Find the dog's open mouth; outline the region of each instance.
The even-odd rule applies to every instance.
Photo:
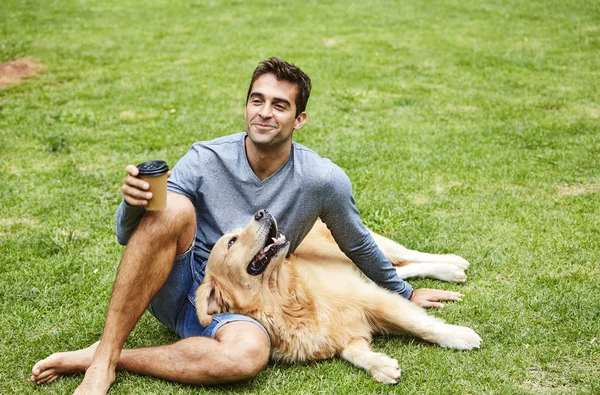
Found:
[[[264,246],[250,262],[247,267],[247,273],[254,276],[261,274],[267,267],[271,260],[282,248],[286,247],[289,243],[285,236],[278,232],[276,222],[272,221],[270,225],[269,233],[267,235]]]

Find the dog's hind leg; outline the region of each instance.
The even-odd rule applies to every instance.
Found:
[[[385,384],[396,384],[400,378],[401,372],[397,360],[393,359],[382,353],[377,353],[372,350],[368,341],[362,337],[351,341],[341,353],[341,357],[356,366],[364,369],[369,372],[376,381]]]
[[[457,255],[453,254],[437,254],[425,253],[414,250],[407,249],[398,243],[390,239],[373,232],[371,233],[376,243],[388,259],[396,266],[400,266],[412,263],[447,263],[456,265],[464,269],[468,268],[469,262]]]
[[[390,239],[372,232],[375,241],[384,254],[396,268],[399,276],[404,279],[415,277],[428,277],[450,282],[465,282],[467,277],[465,272],[470,263],[458,255],[450,254],[431,254],[408,249]]]
[[[369,319],[381,333],[409,333],[419,338],[446,348],[453,348],[461,350],[467,350],[480,347],[482,340],[478,334],[470,328],[466,327],[447,324],[442,320],[429,315],[424,309],[396,294],[385,291],[386,295],[380,295],[376,303],[369,308]]]

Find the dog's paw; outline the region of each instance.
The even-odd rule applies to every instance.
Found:
[[[456,266],[464,271],[465,270],[469,267],[470,263],[465,259],[460,256],[453,254],[444,254],[443,257],[445,262],[448,263],[452,264]]]
[[[384,384],[397,384],[398,381],[401,375],[401,371],[398,364],[397,360],[391,358],[384,354],[378,353],[373,361],[373,364],[370,370],[372,377],[377,381]]]
[[[440,263],[432,276],[442,281],[459,283],[463,283],[467,281],[467,276],[465,270],[456,265],[447,263]]]
[[[438,343],[441,346],[447,348],[452,348],[460,350],[469,350],[475,348],[479,348],[482,342],[481,337],[476,332],[469,328],[460,326],[444,324],[440,336]]]

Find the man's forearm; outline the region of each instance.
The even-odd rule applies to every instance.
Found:
[[[348,254],[349,257],[366,276],[380,286],[399,294],[408,299],[412,296],[413,290],[412,286],[400,278],[392,265],[379,249],[373,241],[373,245],[367,249],[371,253],[360,256],[352,256],[352,253]]]

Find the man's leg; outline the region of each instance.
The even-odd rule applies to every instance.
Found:
[[[207,337],[191,337],[169,345],[137,349],[122,349],[117,368],[132,372],[156,377],[171,381],[192,384],[218,384],[251,378],[260,372],[268,362],[270,348],[268,339],[263,329],[253,323],[245,321],[236,321],[224,325],[217,332],[214,339]],[[40,384],[48,383],[65,374],[83,373],[90,364],[95,350],[94,345],[89,348],[70,352],[54,354],[34,366],[32,380]]]
[[[184,253],[194,240],[196,220],[194,207],[186,197],[171,192],[168,197],[168,204],[166,209],[154,212],[147,212],[142,219],[137,230],[132,236],[124,252],[119,265],[109,305],[105,324],[102,336],[83,381],[75,393],[92,393],[105,394],[115,378],[115,372],[124,342],[148,305],[153,296],[159,291],[169,274],[176,254]]]
[[[124,350],[118,367],[135,373],[148,375],[171,381],[190,384],[219,384],[247,379],[255,376],[265,367],[269,359],[270,347],[268,338],[263,329],[254,323],[243,321],[237,321],[226,324],[218,330],[214,339],[207,337],[192,337],[184,339],[170,345],[140,349]]]

